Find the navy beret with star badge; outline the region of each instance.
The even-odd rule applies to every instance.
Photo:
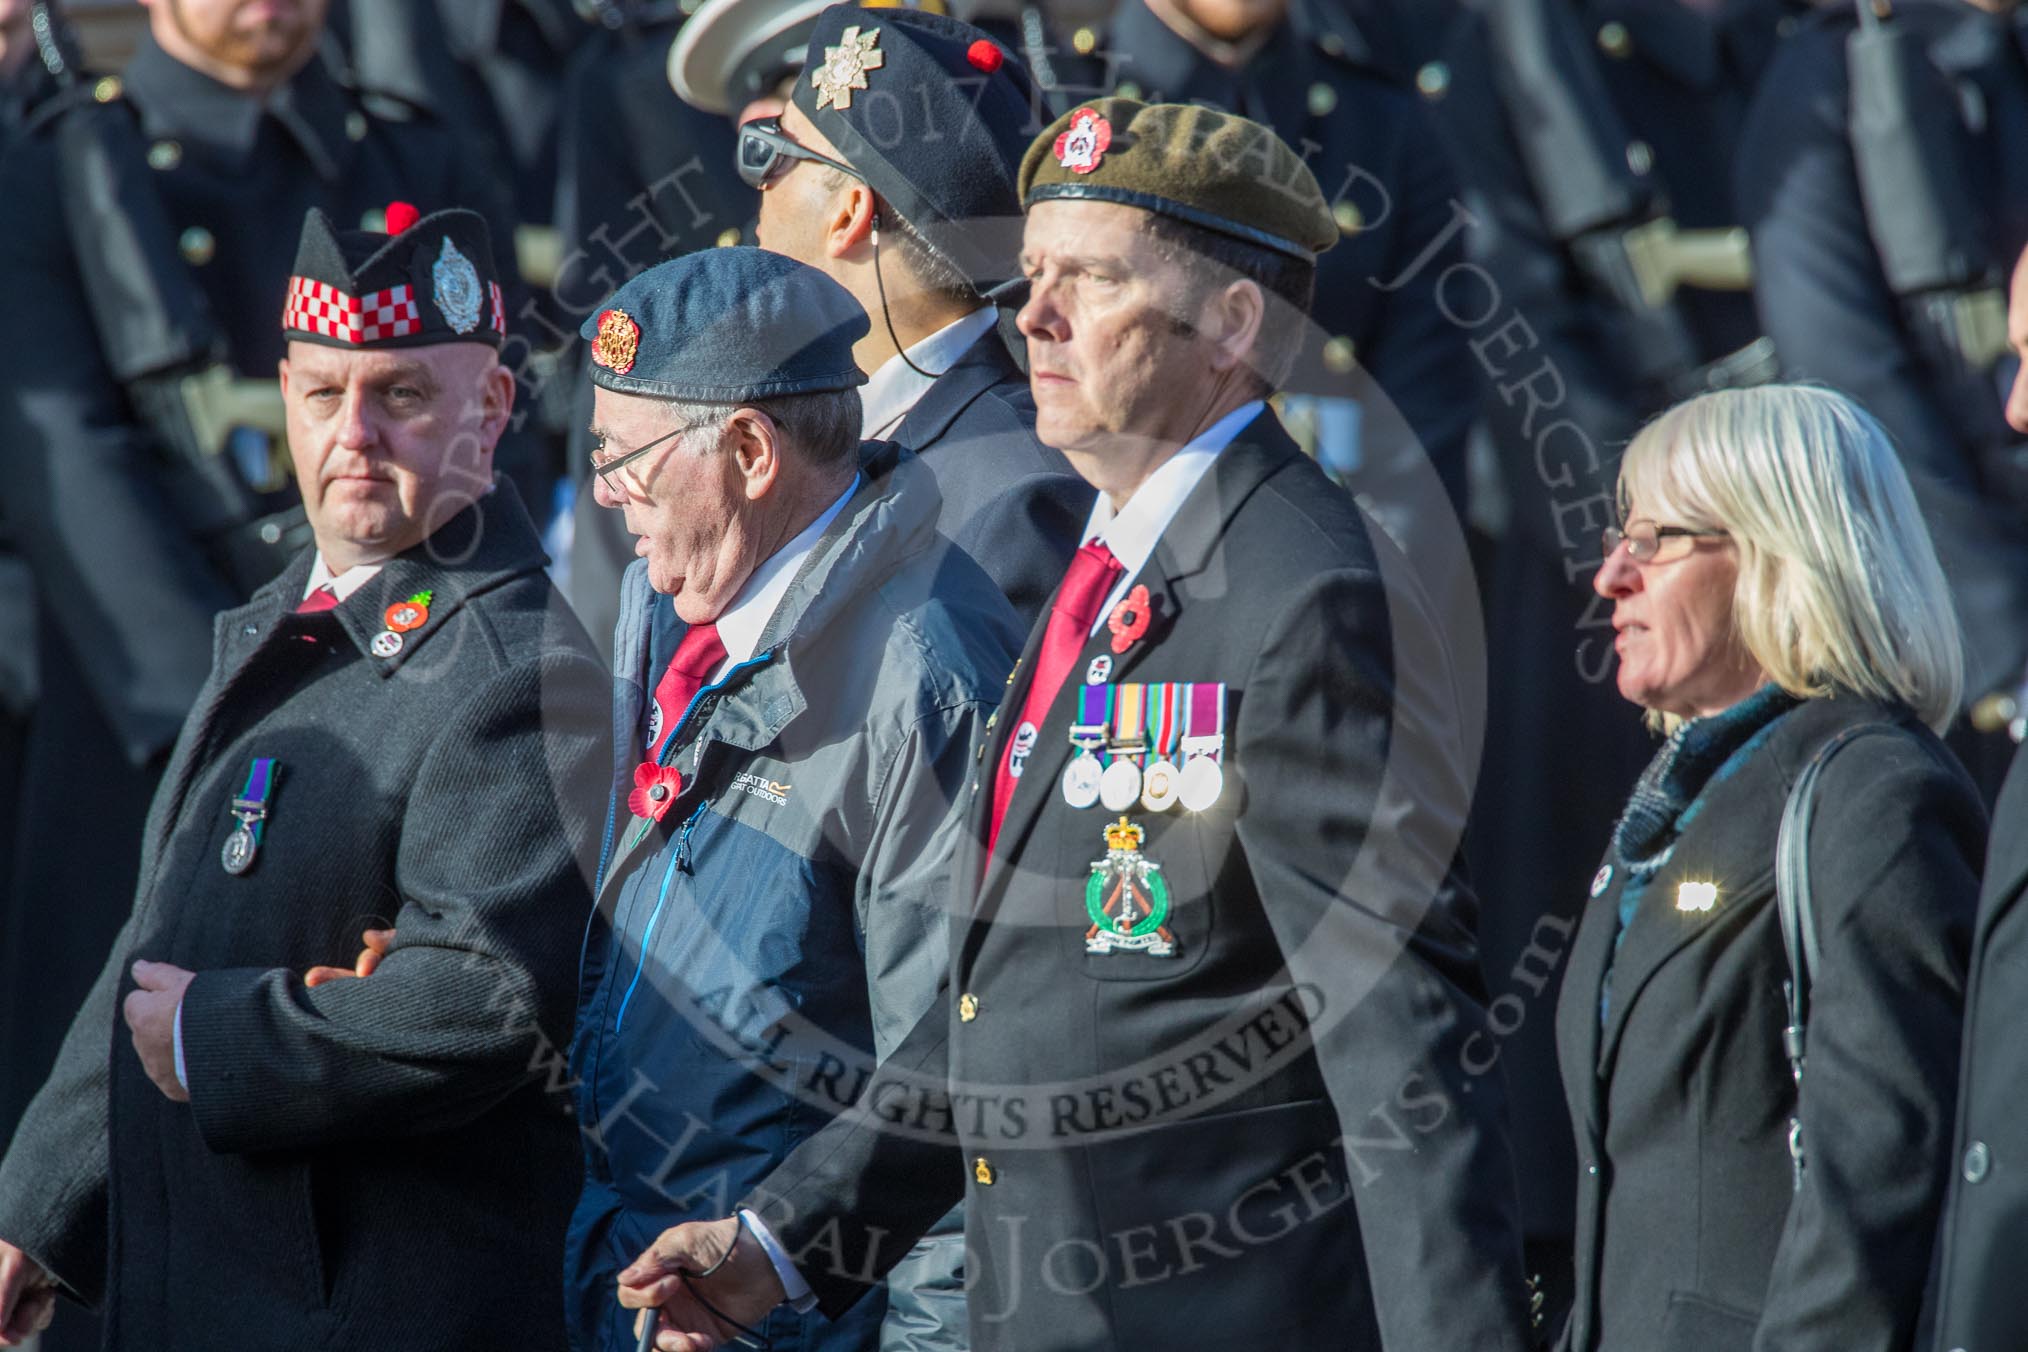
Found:
[[[307,212],[281,320],[285,338],[344,348],[399,348],[465,341],[500,347],[506,332],[504,300],[485,219],[474,211],[455,207],[422,216],[408,203],[394,202],[386,210],[387,231],[339,231],[319,208]]]
[[[792,99],[858,175],[982,292],[1016,275],[1022,210],[1016,183],[1023,153],[1041,124],[1039,96],[1024,65],[982,30],[945,15],[910,9],[870,9],[847,3],[824,10],[808,40],[808,55]]]
[[[590,376],[596,385],[618,392],[689,402],[727,404],[855,388],[868,379],[857,367],[853,346],[871,330],[867,313],[846,289],[821,271],[784,256],[748,246],[701,250],[657,265],[633,277],[583,323],[580,335],[591,344]]]

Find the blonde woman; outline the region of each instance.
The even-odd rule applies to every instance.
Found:
[[[1702,395],[1663,414],[1627,448],[1620,476],[1621,525],[1608,531],[1595,589],[1613,604],[1619,689],[1667,737],[1618,821],[1575,940],[1558,1010],[1558,1052],[1579,1150],[1575,1305],[1561,1345],[1573,1351],[1886,1350],[1912,1344],[1948,1171],[1964,975],[1987,823],[1976,790],[1934,733],[1955,709],[1962,681],[1960,641],[1943,577],[1895,452],[1877,422],[1844,397],[1819,388],[1779,386]],[[1801,1102],[1784,1048],[1786,957],[1774,898],[1777,830],[1794,777],[1833,735],[1863,722],[1890,726],[1850,742],[1823,771],[1808,848],[1821,959],[1813,981]],[[1802,1121],[1808,1161],[1797,1184],[1788,1145],[1792,1114]]]

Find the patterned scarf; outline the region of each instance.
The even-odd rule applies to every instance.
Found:
[[[1728,776],[1745,758],[1742,754],[1780,716],[1801,702],[1794,696],[1771,684],[1722,712],[1685,722],[1667,739],[1639,779],[1615,829],[1612,848],[1617,864],[1635,878],[1650,878],[1667,863],[1677,839],[1694,818],[1706,788]]]
[[[1678,839],[1700,811],[1709,788],[1732,775],[1771,732],[1775,721],[1802,701],[1770,684],[1725,711],[1683,723],[1665,742],[1637,782],[1614,833],[1612,847],[1616,865],[1627,874],[1618,899],[1614,959],[1650,880],[1667,864]],[[1610,961],[1601,981],[1600,1016],[1602,1027],[1609,1018],[1612,970]]]

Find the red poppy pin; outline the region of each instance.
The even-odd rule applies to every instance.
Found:
[[[1145,635],[1151,622],[1152,608],[1149,594],[1145,585],[1137,585],[1111,610],[1107,623],[1111,636],[1111,648],[1114,654],[1124,653],[1126,649]]]
[[[628,797],[627,806],[634,816],[660,821],[668,812],[682,789],[682,776],[675,767],[649,763],[638,764],[634,776],[634,788]]]
[[[1075,173],[1089,174],[1097,168],[1112,141],[1113,132],[1109,121],[1094,109],[1084,108],[1074,114],[1069,128],[1058,136],[1054,143],[1054,154],[1059,164]]]

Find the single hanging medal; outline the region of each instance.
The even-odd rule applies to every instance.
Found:
[[[1100,801],[1110,812],[1124,812],[1139,802],[1143,777],[1138,760],[1146,751],[1145,712],[1145,685],[1127,684],[1114,687],[1116,691],[1108,750],[1111,759],[1103,774],[1100,787]]]
[[[229,835],[221,851],[221,864],[228,875],[239,876],[247,872],[254,862],[260,845],[267,811],[267,800],[272,790],[274,758],[257,758],[253,762],[241,795],[233,800],[230,810],[238,823]]]
[[[1142,778],[1141,804],[1146,810],[1157,813],[1167,811],[1177,803],[1180,793],[1180,771],[1174,760],[1181,729],[1179,700],[1190,687],[1174,683],[1147,686],[1149,703],[1147,719],[1151,742],[1151,758]]]
[[[1188,687],[1186,734],[1181,743],[1186,759],[1179,786],[1179,797],[1184,809],[1201,813],[1214,805],[1222,793],[1223,779],[1222,761],[1226,687],[1221,683],[1196,683]]]
[[[1111,686],[1093,685],[1078,689],[1079,717],[1069,730],[1069,741],[1079,752],[1064,769],[1060,784],[1063,799],[1073,808],[1083,810],[1095,805],[1099,799],[1102,776],[1102,763],[1097,753],[1105,746],[1112,691]]]

